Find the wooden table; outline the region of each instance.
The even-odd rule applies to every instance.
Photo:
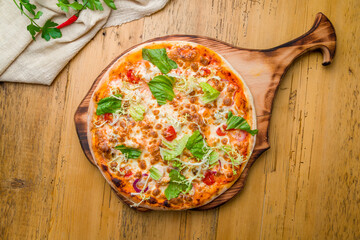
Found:
[[[96,36],[65,68],[50,87],[23,84],[1,83],[0,88],[0,239],[224,239],[360,239],[360,233],[360,72],[360,3],[356,0],[346,1],[326,0],[312,1],[260,0],[256,1],[184,0],[174,0],[159,12],[149,17],[120,26],[103,29]],[[322,56],[318,53],[307,54],[293,64],[280,85],[274,103],[270,131],[271,149],[261,156],[252,168],[245,189],[232,200],[222,207],[207,211],[165,212],[137,212],[120,202],[96,168],[88,162],[81,149],[75,130],[73,116],[76,108],[101,70],[114,58],[130,46],[151,38],[171,34],[194,34],[212,37],[238,46],[250,48],[270,48],[297,37],[310,28],[315,16],[320,10],[333,22],[338,38],[337,52],[333,63],[325,67],[321,66]]]

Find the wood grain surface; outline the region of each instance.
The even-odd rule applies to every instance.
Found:
[[[70,62],[50,87],[0,82],[0,239],[205,239],[360,239],[360,210],[360,122],[360,65],[360,21],[358,16],[360,5],[357,0],[342,1],[330,0],[311,1],[307,0],[209,1],[173,0],[161,11],[149,17],[117,27],[104,29]],[[337,32],[337,52],[333,63],[325,68],[321,66],[322,54],[307,54],[293,64],[281,82],[273,104],[269,136],[271,148],[258,159],[251,170],[244,190],[224,206],[207,211],[167,212],[138,212],[131,209],[118,200],[95,167],[87,162],[77,138],[73,118],[76,109],[99,72],[122,51],[136,44],[158,36],[174,34],[193,34],[212,37],[236,46],[257,49],[266,49],[290,40],[300,35],[310,28],[316,13],[321,11],[331,20]]]

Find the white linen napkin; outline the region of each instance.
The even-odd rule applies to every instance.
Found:
[[[151,14],[163,8],[169,0],[114,0],[117,10],[111,10],[103,1],[104,11],[93,11],[86,9],[81,12],[77,21],[69,26],[62,28],[62,37],[58,39],[52,39],[48,42],[41,38],[39,33],[34,42],[26,28],[30,21],[24,15],[23,17],[12,0],[0,0],[0,82],[17,82],[50,85],[59,73],[74,56],[80,50],[90,41],[101,28],[110,26],[119,25]],[[43,14],[37,22],[42,27],[48,18],[60,24],[65,21],[75,13],[72,9],[66,14],[58,7],[56,6],[57,0],[30,0]]]

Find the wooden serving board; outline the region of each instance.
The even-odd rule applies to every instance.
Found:
[[[316,16],[315,23],[309,31],[301,36],[289,42],[270,49],[260,50],[239,48],[217,40],[206,37],[187,35],[175,35],[160,37],[145,42],[162,41],[185,41],[194,42],[210,48],[224,57],[240,74],[248,86],[253,96],[257,118],[257,127],[259,131],[256,139],[256,143],[251,157],[246,167],[237,182],[228,190],[211,202],[196,209],[204,210],[213,208],[222,205],[233,197],[243,188],[250,169],[252,165],[259,156],[270,147],[268,140],[268,130],[271,114],[272,104],[276,91],[281,79],[284,75],[291,64],[296,58],[309,51],[316,50],[320,50],[323,55],[323,65],[325,66],[331,63],[335,53],[336,43],[336,37],[334,27],[324,14],[318,13]],[[93,92],[103,75],[112,64],[119,58],[142,43],[140,43],[124,52],[109,64],[96,79],[90,90],[80,104],[75,114],[74,118],[77,132],[83,151],[91,163],[95,164],[90,152],[87,140],[87,113],[90,99]],[[132,204],[118,195],[124,202],[129,205]],[[144,211],[149,209],[137,208],[137,210]]]

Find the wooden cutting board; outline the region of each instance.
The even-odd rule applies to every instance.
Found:
[[[268,140],[268,131],[271,114],[272,104],[279,83],[289,67],[296,58],[309,51],[316,50],[320,50],[323,55],[323,65],[325,66],[331,63],[335,53],[336,45],[336,34],[333,26],[327,17],[321,13],[316,14],[315,23],[309,31],[301,36],[291,41],[276,47],[270,49],[260,50],[239,48],[226,43],[211,38],[191,35],[173,35],[156,38],[145,42],[162,41],[185,41],[194,42],[210,48],[223,56],[240,74],[248,86],[253,96],[257,118],[257,127],[259,131],[256,139],[256,143],[251,157],[246,167],[237,182],[229,189],[213,201],[196,209],[201,210],[210,209],[221,205],[228,201],[238,193],[243,188],[250,169],[252,165],[259,156],[270,147]],[[127,50],[109,64],[96,79],[94,83],[89,91],[78,107],[74,117],[77,133],[83,150],[89,161],[93,164],[95,164],[90,152],[87,140],[87,113],[90,99],[93,92],[103,75],[112,64],[123,55],[143,43],[141,43]],[[131,203],[118,195],[126,204],[131,205]],[[137,208],[137,210],[144,211],[149,209]]]

